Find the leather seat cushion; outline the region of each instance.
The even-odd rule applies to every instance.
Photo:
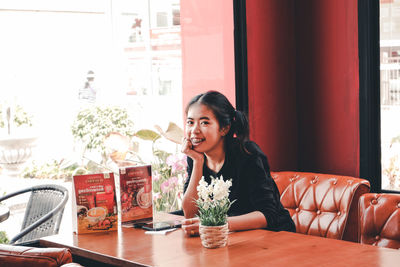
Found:
[[[360,243],[384,247],[400,249],[400,194],[382,194],[370,193],[362,196],[359,203],[360,207],[359,211],[360,213]]]
[[[64,264],[72,262],[72,256],[70,250],[65,248],[36,248],[20,246],[16,246],[6,245],[0,244],[0,265],[5,266],[11,266],[15,267],[24,266],[40,266],[47,267],[60,266]]]
[[[288,172],[270,172],[277,185],[281,195],[281,201],[284,207],[289,211],[296,226],[296,231],[300,233],[331,238],[338,239],[344,239],[357,242],[358,233],[357,224],[349,235],[345,238],[345,229],[349,222],[356,225],[357,221],[358,198],[361,194],[369,191],[369,182],[366,180],[348,176],[333,175],[316,173],[294,172],[286,171]],[[352,212],[353,205],[355,212]],[[355,201],[354,205],[351,204]]]

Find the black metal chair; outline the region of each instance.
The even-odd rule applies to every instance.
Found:
[[[4,196],[0,198],[0,203],[5,200],[15,196],[30,192],[31,194],[27,204],[21,229],[20,233],[18,234],[10,240],[10,244],[16,244],[21,245],[26,244],[30,244],[42,237],[56,234],[58,233],[65,205],[68,199],[68,190],[62,186],[56,185],[38,185],[32,187],[17,191]]]

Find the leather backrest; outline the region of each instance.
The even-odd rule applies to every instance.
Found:
[[[36,248],[21,246],[15,246],[0,244],[0,260],[1,266],[11,266],[15,267],[30,266],[57,267],[67,263],[71,263],[73,258],[69,249],[63,248]]]
[[[369,192],[370,185],[367,180],[346,176],[313,173],[293,172],[271,172],[281,194],[281,201],[284,207],[289,211],[296,226],[296,231],[300,233],[337,239],[342,239],[357,242],[358,236],[358,200],[361,194]],[[347,227],[352,230],[346,230]]]
[[[392,248],[400,248],[400,194],[383,194],[369,193],[362,196],[359,201],[360,223],[360,235],[359,242],[365,244],[370,244],[376,246]]]

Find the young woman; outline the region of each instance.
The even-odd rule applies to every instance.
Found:
[[[182,145],[182,152],[188,156],[188,178],[184,186],[184,194],[182,206],[186,220],[183,221],[182,229],[189,236],[197,235],[199,231],[199,221],[195,216],[198,210],[194,201],[197,197],[197,186],[203,175],[208,184],[211,180],[210,176],[217,177],[223,175],[223,179],[232,179],[232,185],[229,199],[235,200],[228,213],[228,226],[230,231],[235,231],[262,228],[277,231],[283,230],[295,232],[295,226],[288,211],[281,205],[279,192],[275,183],[271,177],[267,158],[255,142],[249,141],[249,131],[247,119],[242,112],[236,111],[227,98],[221,93],[214,91],[210,91],[194,97],[189,103],[186,109],[186,133]]]

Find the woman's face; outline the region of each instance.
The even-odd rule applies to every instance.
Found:
[[[224,141],[224,137],[227,131],[224,129],[220,129],[220,126],[214,114],[211,109],[204,105],[199,103],[195,103],[189,108],[187,116],[186,125],[186,138],[190,139],[194,150],[201,153],[209,153],[216,149],[220,149],[223,148]]]

